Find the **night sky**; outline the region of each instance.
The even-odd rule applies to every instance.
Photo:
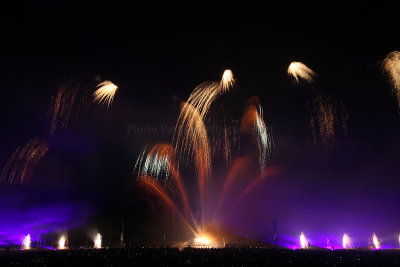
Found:
[[[15,149],[33,137],[47,139],[49,151],[39,163],[30,183],[23,186],[0,185],[0,234],[10,220],[35,221],[37,210],[51,208],[68,217],[61,228],[81,229],[75,233],[100,230],[118,240],[121,217],[125,222],[127,240],[146,240],[161,239],[163,232],[177,233],[171,227],[173,214],[164,211],[161,205],[136,185],[136,179],[132,172],[139,153],[147,143],[172,142],[172,133],[161,133],[161,127],[174,127],[179,113],[179,102],[186,100],[196,85],[208,80],[219,80],[225,69],[230,68],[236,77],[237,89],[232,95],[231,108],[239,119],[246,100],[253,95],[258,96],[264,109],[264,120],[270,128],[275,141],[275,151],[269,164],[278,165],[280,173],[264,183],[244,202],[229,226],[240,232],[264,237],[273,233],[272,220],[276,219],[279,233],[296,237],[302,230],[315,240],[326,234],[341,236],[344,231],[362,239],[376,232],[384,240],[396,239],[400,231],[399,192],[400,121],[397,103],[386,78],[382,75],[381,62],[389,52],[400,49],[399,29],[396,10],[390,6],[337,6],[335,2],[322,3],[318,6],[285,5],[281,6],[260,6],[249,4],[190,2],[179,4],[148,2],[139,4],[97,3],[81,5],[67,2],[25,3],[2,12],[0,27],[2,37],[0,57],[2,99],[0,109],[1,138],[0,163],[1,168],[6,164]],[[308,123],[307,103],[311,88],[304,83],[297,84],[286,72],[291,61],[302,61],[317,73],[315,86],[343,101],[349,118],[347,135],[338,130],[333,147],[315,144]],[[51,97],[60,85],[75,82],[86,84],[94,91],[97,79],[110,80],[120,87],[109,110],[93,105],[72,118],[68,128],[59,130],[50,137],[48,107]],[[157,133],[137,134],[127,131],[131,127],[156,127]],[[216,160],[218,176],[224,176],[222,169]],[[188,184],[195,178],[187,176]]]

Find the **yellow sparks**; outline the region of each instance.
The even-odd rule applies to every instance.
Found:
[[[107,109],[110,106],[113,100],[115,93],[118,88],[117,86],[110,81],[104,81],[97,86],[97,90],[93,93],[94,98],[94,102],[96,102],[99,104],[103,105],[107,105]]]
[[[234,82],[234,78],[233,74],[231,70],[228,69],[224,71],[220,84],[221,84],[221,88],[222,92],[226,92],[229,91],[230,87],[232,87]]]
[[[391,84],[393,92],[395,95],[397,99],[399,110],[400,108],[400,52],[398,51],[394,51],[390,53],[389,53],[383,61],[382,63],[382,67],[383,73],[387,75]]]
[[[314,82],[314,78],[316,75],[316,73],[304,64],[300,62],[297,62],[293,61],[289,66],[288,70],[288,74],[292,76],[296,79],[297,82],[299,82],[299,77],[309,83],[313,83]]]
[[[47,152],[48,148],[46,141],[42,139],[38,138],[31,138],[24,147],[18,147],[12,155],[10,159],[7,163],[2,172],[0,176],[0,181],[11,184],[17,184],[21,185],[29,181],[34,171],[36,165]]]

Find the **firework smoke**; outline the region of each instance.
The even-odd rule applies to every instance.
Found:
[[[316,75],[314,71],[309,68],[304,64],[300,62],[295,62],[295,61],[291,63],[288,68],[288,74],[294,77],[299,84],[299,77],[309,83],[313,83],[314,82],[314,78]]]
[[[93,101],[101,105],[106,105],[108,109],[109,107],[112,103],[115,93],[118,88],[117,86],[110,81],[105,81],[99,84],[98,83],[97,89],[93,94],[94,99]]]
[[[24,147],[18,147],[12,155],[10,159],[2,171],[0,178],[2,183],[17,184],[21,185],[29,181],[32,175],[37,164],[46,153],[48,149],[48,147],[45,140],[38,138],[31,138]]]

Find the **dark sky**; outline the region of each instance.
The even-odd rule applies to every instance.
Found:
[[[104,229],[108,227],[119,229],[119,218],[126,218],[132,239],[157,226],[159,212],[150,212],[154,205],[134,184],[133,167],[140,150],[149,142],[172,141],[171,134],[128,134],[127,126],[174,127],[177,117],[179,100],[185,100],[196,85],[207,80],[218,80],[224,69],[231,68],[237,79],[238,88],[232,108],[239,115],[247,98],[256,94],[264,108],[264,120],[272,127],[276,146],[273,162],[281,166],[282,174],[270,183],[254,200],[258,204],[248,211],[255,219],[250,222],[239,219],[231,225],[259,234],[270,234],[271,218],[277,218],[286,234],[294,234],[305,229],[311,231],[322,224],[320,232],[346,231],[339,228],[357,229],[361,220],[365,222],[364,232],[381,231],[385,234],[399,231],[400,216],[397,209],[398,197],[399,120],[396,101],[380,69],[381,60],[391,51],[400,49],[396,9],[390,6],[349,6],[327,1],[316,6],[289,5],[271,6],[266,3],[262,6],[249,3],[234,4],[229,2],[213,3],[187,1],[183,4],[148,2],[139,4],[101,3],[85,4],[55,1],[26,3],[3,10],[1,20],[1,48],[0,57],[2,102],[0,106],[1,141],[0,166],[5,165],[15,148],[36,136],[48,140],[49,152],[39,164],[31,184],[19,189],[4,187],[1,191],[15,190],[22,196],[15,201],[16,210],[27,203],[78,203],[83,214],[89,214],[88,224]],[[307,125],[307,87],[296,85],[286,73],[290,61],[301,61],[318,73],[315,87],[321,88],[343,101],[349,117],[347,136],[338,132],[333,149],[313,144],[311,132]],[[47,112],[50,99],[60,85],[72,80],[95,84],[95,76],[115,82],[119,87],[112,106],[108,111],[95,106],[73,118],[68,129],[59,131],[53,138],[49,134],[50,121]],[[318,220],[308,220],[317,214],[321,215]]]

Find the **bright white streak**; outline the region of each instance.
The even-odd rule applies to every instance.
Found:
[[[59,238],[58,243],[58,249],[65,249],[66,239],[67,238],[63,235]]]
[[[372,237],[373,244],[376,249],[380,249],[381,245],[380,247],[380,243],[378,239],[378,238],[375,233],[374,233]]]
[[[345,233],[343,236],[342,241],[344,250],[345,249],[352,248],[352,245],[351,238]]]
[[[307,248],[308,244],[308,242],[303,232],[301,232],[300,239],[300,244],[302,249],[303,249]]]
[[[94,248],[98,249],[102,248],[102,238],[100,234],[101,233],[98,233],[95,238],[94,243]]]
[[[32,249],[31,248],[31,238],[29,233],[26,237],[25,235],[25,238],[24,238],[22,246],[24,250]]]

